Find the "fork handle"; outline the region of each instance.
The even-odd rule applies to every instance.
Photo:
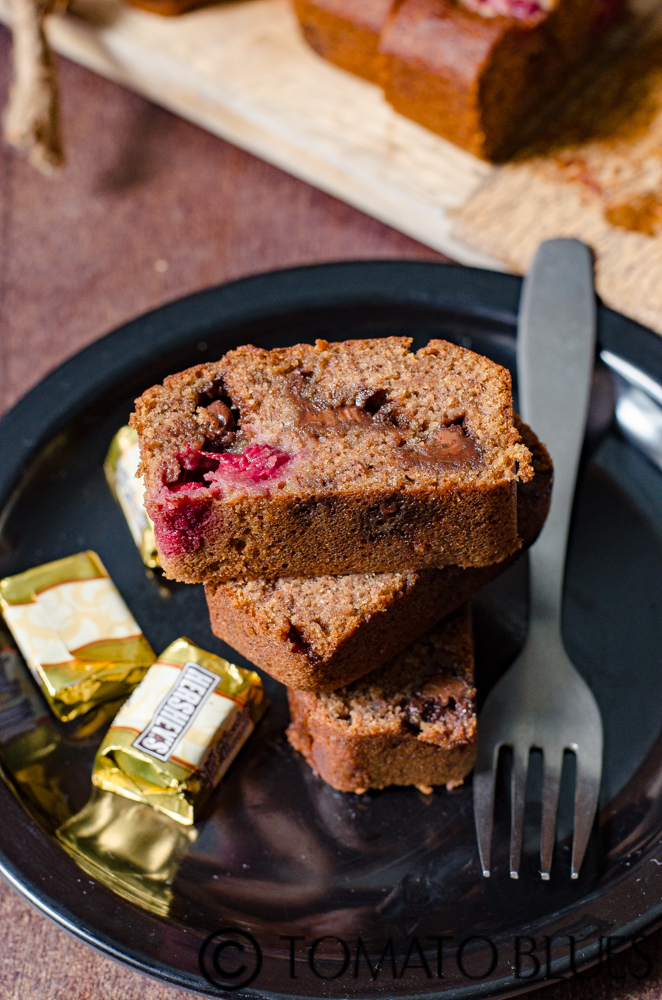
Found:
[[[577,475],[587,417],[595,352],[596,303],[593,282],[593,260],[589,248],[573,238],[546,241],[539,248],[523,285],[518,324],[517,362],[521,416],[548,448],[554,466],[552,498],[549,514],[540,536],[530,551],[531,633],[557,631],[560,637],[565,558]]]

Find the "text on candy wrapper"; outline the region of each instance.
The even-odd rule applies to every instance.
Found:
[[[219,679],[218,675],[191,661],[187,661],[181,671],[176,681],[164,698],[147,726],[135,740],[133,746],[162,761],[167,761],[215,689]]]

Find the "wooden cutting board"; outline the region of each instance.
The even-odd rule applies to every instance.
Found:
[[[379,89],[328,64],[311,51],[303,41],[288,0],[237,0],[214,5],[173,19],[129,7],[118,0],[74,0],[68,15],[50,17],[46,33],[55,51],[142,94],[165,107],[463,263],[501,268],[498,261],[461,243],[452,236],[448,211],[462,207],[490,174],[492,168],[394,112],[383,99]],[[10,0],[0,0],[0,20],[10,23]]]
[[[377,88],[324,62],[304,44],[288,0],[233,0],[170,19],[129,7],[120,0],[74,0],[68,14],[50,17],[46,31],[54,50],[142,94],[169,109],[465,264],[524,272],[540,240],[557,236],[577,236],[596,251],[598,289],[606,302],[662,333],[662,42],[662,0],[632,0],[633,18],[612,40],[609,58],[577,79],[575,96],[565,102],[544,138],[513,163],[497,170],[392,111]],[[9,0],[0,0],[0,20],[10,23]]]

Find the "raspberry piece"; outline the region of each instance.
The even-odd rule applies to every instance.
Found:
[[[255,484],[269,480],[280,474],[280,470],[289,462],[292,456],[274,446],[254,444],[247,447],[243,453],[237,454],[227,452],[214,457],[218,460],[217,468],[205,474],[204,479],[211,483],[230,480]]]
[[[191,553],[198,551],[203,543],[204,525],[208,517],[211,503],[209,498],[195,498],[180,494],[176,499],[172,498],[155,523],[155,532],[160,548],[168,554],[176,554],[180,552]],[[194,487],[198,484],[189,484]]]

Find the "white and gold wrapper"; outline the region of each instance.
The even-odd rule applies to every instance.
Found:
[[[140,459],[140,455],[137,432],[128,426],[123,426],[114,437],[104,463],[104,469],[107,480],[124,514],[128,526],[145,565],[152,569],[159,566],[153,524],[144,507],[144,483],[142,477],[137,476]]]
[[[96,786],[150,805],[182,823],[190,825],[268,708],[260,677],[204,650],[183,637],[170,645],[148,671],[143,681],[119,711],[96,756],[92,780]]]
[[[114,585],[97,553],[86,551],[27,571],[0,581],[0,608],[7,626],[54,713],[61,721],[68,721],[103,702],[126,696],[136,687],[155,658],[155,654]]]

